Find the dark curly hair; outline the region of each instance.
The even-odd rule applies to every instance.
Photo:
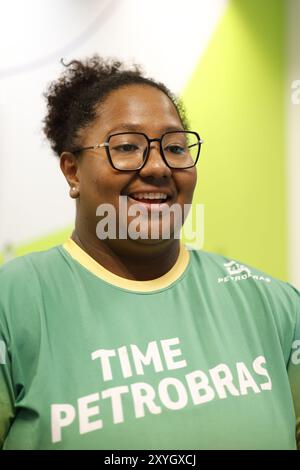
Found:
[[[79,131],[90,124],[97,116],[96,107],[105,100],[110,92],[124,86],[132,84],[141,84],[153,86],[166,94],[173,103],[184,127],[187,128],[187,120],[182,102],[170,92],[165,85],[150,78],[145,77],[140,67],[136,65],[130,68],[126,68],[123,63],[117,60],[107,59],[95,55],[83,61],[74,60],[67,64],[62,61],[66,69],[58,80],[51,83],[44,95],[47,102],[47,114],[43,122],[43,130],[50,143],[53,150],[59,157],[64,150],[72,151],[76,149]]]

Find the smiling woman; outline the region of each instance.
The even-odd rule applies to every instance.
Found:
[[[11,261],[1,268],[0,323],[0,445],[5,449],[296,449],[296,428],[299,436],[300,392],[300,294],[291,286],[244,265],[217,255],[187,249],[177,236],[191,206],[197,176],[196,172],[202,141],[197,131],[190,130],[181,104],[164,85],[144,76],[138,68],[127,69],[119,62],[105,61],[96,56],[83,62],[74,61],[67,65],[63,75],[46,92],[48,108],[44,129],[54,151],[60,159],[60,167],[70,187],[70,195],[76,202],[75,228],[70,239],[62,246]]]

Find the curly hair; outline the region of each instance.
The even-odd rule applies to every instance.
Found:
[[[184,128],[188,128],[185,111],[182,103],[179,98],[175,97],[165,85],[150,78],[144,76],[141,68],[136,65],[128,69],[121,61],[110,59],[104,59],[95,55],[83,61],[74,60],[67,64],[61,61],[66,68],[58,80],[51,82],[44,95],[47,105],[47,114],[43,122],[43,130],[50,143],[55,154],[59,156],[65,150],[72,151],[76,149],[80,130],[90,124],[97,116],[97,108],[107,97],[109,93],[124,86],[132,84],[142,84],[154,87],[165,93],[175,106]]]

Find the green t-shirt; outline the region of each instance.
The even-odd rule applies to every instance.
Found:
[[[0,448],[11,449],[296,449],[296,419],[300,435],[300,294],[291,286],[226,258],[200,251],[187,251],[182,244],[178,261],[166,275],[152,281],[128,281],[107,271],[70,240],[66,244],[44,252],[30,254],[7,263],[0,269]]]

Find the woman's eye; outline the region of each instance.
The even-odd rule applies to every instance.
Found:
[[[166,147],[165,150],[166,151],[170,152],[174,154],[184,154],[185,152],[185,148],[179,145],[170,145]]]
[[[133,152],[137,150],[138,150],[138,146],[134,144],[131,144],[127,143],[129,144],[124,144],[116,146],[113,150],[118,152],[122,152],[124,153],[129,152]]]

